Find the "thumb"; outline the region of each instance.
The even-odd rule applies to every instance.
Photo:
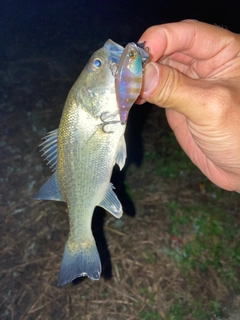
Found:
[[[209,96],[214,84],[206,80],[197,79],[193,79],[183,74],[177,70],[168,66],[155,62],[151,62],[146,65],[144,72],[141,94],[141,98],[156,105],[166,108],[170,108],[182,114],[193,121],[199,121],[199,117],[202,118],[203,114],[203,107],[209,104]]]

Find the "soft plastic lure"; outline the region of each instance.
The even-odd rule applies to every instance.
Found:
[[[136,100],[140,93],[142,85],[143,65],[145,63],[150,59],[150,56],[145,47],[144,48],[145,43],[136,43],[132,42],[127,45],[124,50],[121,56],[119,63],[117,67],[115,78],[115,83],[116,95],[119,111],[121,123],[126,124],[128,115],[130,109]]]

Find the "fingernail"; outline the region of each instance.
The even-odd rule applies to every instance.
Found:
[[[144,70],[144,75],[143,79],[142,92],[144,94],[148,94],[154,91],[157,86],[159,79],[159,70],[154,63],[151,62],[147,64]]]

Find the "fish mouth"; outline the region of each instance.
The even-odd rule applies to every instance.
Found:
[[[105,42],[104,47],[107,51],[109,56],[109,60],[113,62],[114,63],[118,64],[121,56],[123,52],[124,48],[120,45],[116,43],[110,39],[109,39]]]

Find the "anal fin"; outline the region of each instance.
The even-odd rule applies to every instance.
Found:
[[[50,200],[61,201],[65,201],[62,196],[59,187],[57,179],[56,171],[45,184],[44,183],[37,193],[34,198],[34,199],[39,200]]]
[[[109,212],[117,218],[121,218],[123,212],[121,203],[120,202],[116,195],[113,191],[112,189],[114,188],[112,184],[110,182],[109,187],[102,201],[97,205],[103,208]]]

